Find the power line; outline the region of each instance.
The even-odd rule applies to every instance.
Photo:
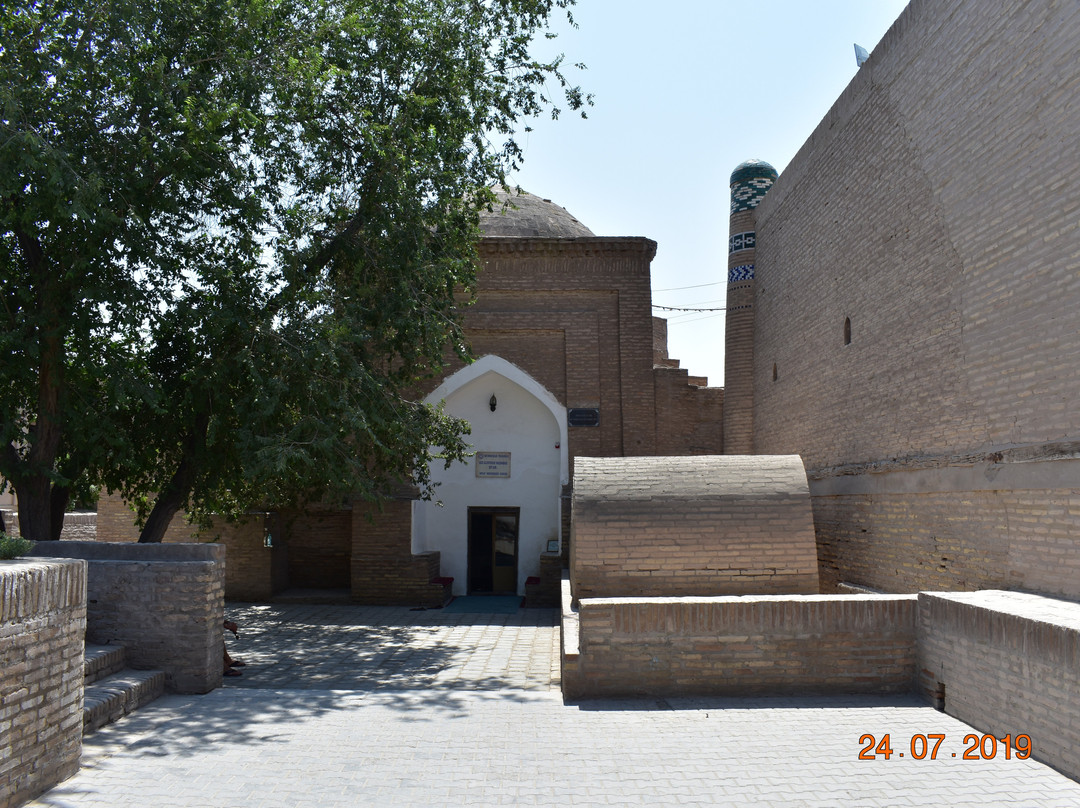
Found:
[[[701,288],[710,286],[719,285],[722,283],[726,283],[726,281],[718,281],[714,282],[689,286],[652,290],[655,292],[660,292],[677,291],[689,289]]]
[[[668,311],[697,312],[710,312],[725,311],[727,307],[713,308],[674,307],[652,304],[652,308]]]
[[[708,319],[718,318],[720,314],[704,314],[706,315],[690,318],[692,319],[677,320],[673,318],[668,320],[669,325],[680,325],[698,322]]]

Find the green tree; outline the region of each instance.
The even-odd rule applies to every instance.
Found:
[[[0,7],[0,273],[3,280],[0,471],[19,496],[21,532],[31,538],[56,538],[72,487],[98,480],[143,503],[144,540],[159,540],[174,511],[238,513],[262,501],[282,504],[324,496],[374,496],[389,481],[412,480],[427,489],[428,446],[443,446],[447,461],[462,455],[464,424],[414,400],[419,379],[441,370],[447,349],[466,354],[456,309],[473,287],[478,213],[522,156],[513,133],[523,119],[590,103],[564,76],[561,60],[537,61],[533,41],[572,0],[14,0]]]

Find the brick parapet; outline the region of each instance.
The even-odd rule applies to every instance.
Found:
[[[34,552],[41,555],[83,558],[87,563],[87,590],[86,637],[90,642],[125,646],[130,666],[137,669],[159,669],[165,671],[168,689],[183,693],[204,693],[222,685],[222,623],[224,612],[225,547],[211,544],[114,544],[91,542],[37,543]]]
[[[564,694],[569,698],[647,695],[746,695],[872,693],[908,692],[913,686],[916,669],[916,596],[853,595],[849,596],[780,596],[581,599],[578,612],[579,634],[576,668],[563,675]]]
[[[1030,737],[1033,756],[1075,778],[1080,776],[1080,681],[1077,665],[1080,655],[1080,604],[1016,592],[982,591],[970,593],[921,593],[919,597],[918,686],[923,696],[942,705],[945,712],[997,738],[1025,734]]]
[[[481,256],[491,253],[511,253],[573,255],[588,256],[599,254],[624,253],[639,254],[650,260],[655,256],[657,245],[655,241],[642,237],[604,237],[556,238],[486,237],[480,242],[479,251]]]
[[[0,562],[0,808],[11,808],[35,797],[78,771],[82,746],[83,700],[83,655],[86,620],[86,563],[78,560],[56,560],[24,559]]]

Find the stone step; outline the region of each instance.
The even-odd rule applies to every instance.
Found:
[[[126,667],[126,654],[123,646],[98,645],[86,643],[84,657],[84,685],[89,685],[108,676],[118,672]]]
[[[84,735],[88,735],[101,727],[130,713],[161,695],[165,688],[165,673],[161,671],[140,671],[125,669],[84,687]]]

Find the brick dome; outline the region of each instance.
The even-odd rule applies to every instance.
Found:
[[[493,206],[493,210],[481,212],[480,225],[485,238],[588,238],[595,237],[594,233],[565,209],[551,201],[526,192],[517,193],[497,191],[498,202]]]

